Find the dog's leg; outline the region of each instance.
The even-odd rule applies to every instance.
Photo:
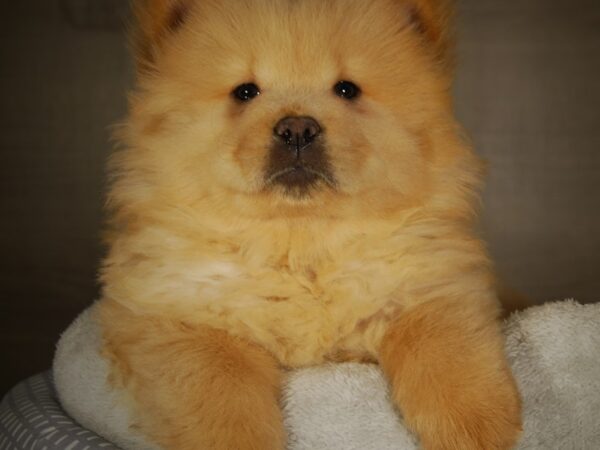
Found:
[[[465,301],[438,300],[426,303],[403,312],[392,322],[381,344],[379,358],[382,367],[391,382],[393,399],[402,411],[406,424],[419,435],[423,448],[429,450],[506,450],[514,447],[521,431],[520,401],[517,389],[505,359],[500,328],[490,305]]]
[[[283,450],[285,446],[285,434],[278,400],[280,389],[281,371],[273,357],[258,346],[215,329],[189,326],[182,322],[158,317],[146,317],[136,316],[115,305],[104,306],[103,323],[106,351],[115,369],[115,376],[132,395],[135,426],[166,450]]]

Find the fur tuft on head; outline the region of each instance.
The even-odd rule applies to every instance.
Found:
[[[184,24],[191,9],[193,0],[132,0],[132,7],[134,18],[134,22],[131,33],[131,40],[139,70],[144,70],[151,67],[156,53],[160,47],[163,40],[170,34],[174,33]]]
[[[453,65],[454,30],[455,0],[402,0],[406,7],[412,24],[423,36],[434,49],[440,61],[449,66]]]

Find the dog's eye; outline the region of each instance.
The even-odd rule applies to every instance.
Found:
[[[352,100],[356,98],[360,95],[361,91],[359,87],[355,84],[349,81],[339,81],[334,87],[334,93],[340,97],[348,100]]]
[[[240,85],[233,90],[232,95],[238,100],[242,102],[247,102],[251,100],[260,95],[260,88],[256,84],[252,83],[248,83]]]

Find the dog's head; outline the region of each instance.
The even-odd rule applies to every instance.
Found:
[[[138,86],[132,98],[131,115],[124,133],[128,150],[117,158],[117,168],[122,175],[116,189],[121,197],[143,201],[150,198],[174,205],[214,211],[225,209],[238,215],[263,218],[284,215],[323,215],[335,217],[380,213],[420,202],[430,193],[441,164],[451,151],[438,146],[439,137],[453,127],[450,99],[449,0],[136,0],[134,44],[138,65]]]

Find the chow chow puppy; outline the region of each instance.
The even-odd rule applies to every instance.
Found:
[[[520,400],[504,355],[495,285],[485,248],[474,232],[478,190],[482,171],[453,116],[450,94],[452,65],[450,24],[451,4],[446,0],[139,0],[134,2],[136,22],[133,39],[137,62],[137,84],[130,101],[130,113],[119,135],[121,146],[111,161],[109,253],[102,268],[103,296],[100,307],[106,354],[112,363],[111,382],[126,389],[137,428],[167,450],[283,450],[287,444],[278,400],[285,370],[334,361],[378,362],[389,380],[392,398],[425,450],[512,449],[520,431]]]

